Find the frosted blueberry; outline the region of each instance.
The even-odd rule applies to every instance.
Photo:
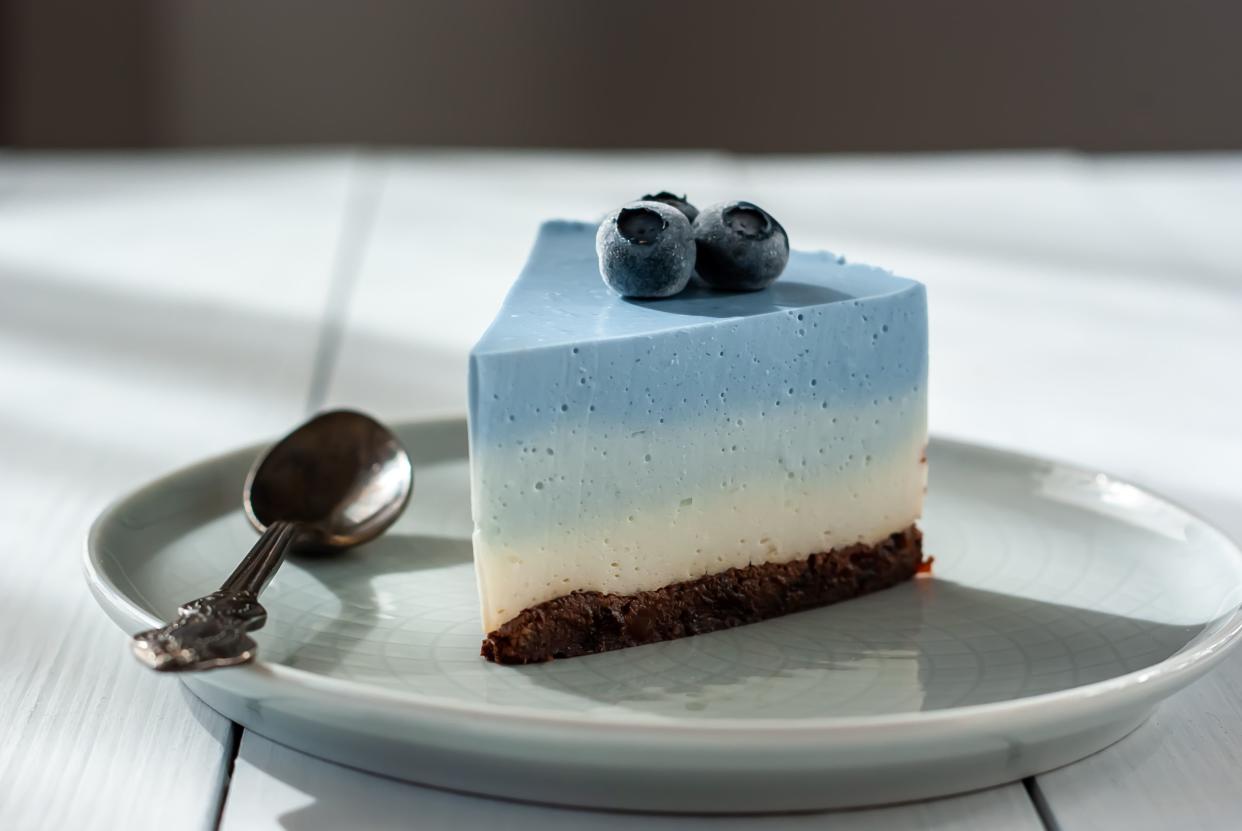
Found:
[[[765,288],[779,277],[788,262],[789,244],[785,230],[772,216],[758,206],[745,200],[718,204],[702,209],[694,223],[697,254],[696,266],[699,276],[710,285],[719,289],[749,291]]]
[[[601,275],[608,286],[624,297],[639,298],[660,298],[675,295],[686,287],[694,270],[696,249],[692,226],[683,213],[677,209],[656,201],[641,201],[631,203],[609,214],[600,225],[596,237],[596,247]]]
[[[679,209],[692,224],[700,212],[694,205],[688,202],[686,196],[678,196],[668,191],[663,191],[654,194],[643,195],[642,201],[655,201]]]

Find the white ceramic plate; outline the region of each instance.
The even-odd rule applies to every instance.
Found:
[[[1209,669],[1238,638],[1242,623],[1242,553],[1217,530],[1158,497],[1109,476],[965,444],[934,440],[929,451],[932,481],[923,526],[935,573],[877,595],[725,632],[530,667],[500,667],[483,662],[469,538],[471,529],[465,424],[454,420],[406,424],[397,431],[416,460],[416,491],[409,511],[384,539],[337,559],[288,562],[262,597],[270,622],[259,633],[261,664],[181,677],[194,693],[225,715],[278,742],[341,763],[427,784],[521,799],[635,810],[723,812],[826,808],[909,800],[995,785],[1074,761],[1119,740],[1146,718],[1158,702]],[[91,589],[127,634],[168,619],[179,603],[214,590],[255,538],[238,505],[242,480],[259,448],[247,448],[168,476],[118,502],[99,518],[89,538],[87,568]],[[117,636],[117,660],[129,660],[127,643]]]

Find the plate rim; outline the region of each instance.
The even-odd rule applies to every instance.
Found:
[[[873,738],[878,730],[934,731],[991,721],[991,717],[1030,718],[1066,706],[1090,709],[1109,706],[1114,697],[1147,690],[1146,698],[1159,698],[1188,684],[1216,665],[1242,638],[1242,605],[1241,601],[1209,622],[1212,631],[1198,634],[1173,655],[1148,667],[1080,686],[1018,698],[932,710],[858,716],[815,716],[789,719],[754,717],[708,717],[684,719],[641,713],[576,713],[505,704],[464,704],[441,697],[326,676],[304,669],[263,661],[193,676],[193,681],[228,690],[230,677],[275,690],[290,684],[308,693],[329,695],[358,703],[394,707],[412,715],[411,708],[424,714],[483,720],[509,727],[562,728],[619,733],[641,732],[647,741],[654,736],[701,737],[717,736],[815,740],[828,733],[838,738],[857,733]],[[237,456],[258,454],[271,441],[254,443],[216,454],[176,468],[126,492],[110,501],[93,520],[84,544],[83,567],[90,592],[118,626],[128,634],[118,617],[144,628],[164,623],[138,605],[103,573],[101,538],[122,507],[183,477],[204,472]],[[1198,513],[1143,484],[1095,468],[992,445],[932,434],[928,443],[1003,457],[1018,463],[1048,465],[1088,477],[1104,476],[1169,506],[1213,535],[1226,553],[1242,567],[1242,545]],[[459,411],[397,420],[393,428],[465,424],[466,416]]]

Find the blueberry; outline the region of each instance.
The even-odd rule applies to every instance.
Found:
[[[778,278],[786,266],[789,255],[788,237],[782,226],[764,210],[750,202],[738,201],[717,204],[703,209],[694,223],[697,253],[696,269],[701,278],[716,289],[751,291],[765,288]]]
[[[642,201],[655,201],[679,209],[692,224],[700,212],[694,205],[688,202],[685,195],[679,196],[667,191],[662,191],[656,194],[650,194],[642,196]]]
[[[667,297],[681,292],[690,280],[695,264],[695,241],[691,224],[679,210],[656,201],[641,201],[631,203],[609,214],[600,225],[595,239],[601,275],[608,286],[624,297],[645,298]]]

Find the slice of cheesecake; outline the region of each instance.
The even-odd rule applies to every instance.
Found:
[[[528,263],[495,320],[470,355],[469,408],[474,553],[485,634],[483,656],[505,664],[544,661],[702,633],[830,603],[891,586],[914,575],[923,559],[917,527],[925,488],[927,345],[926,299],[923,285],[876,268],[847,264],[830,254],[793,252],[782,279],[758,293],[720,293],[695,284],[675,298],[634,302],[617,297],[600,281],[592,225],[553,221],[543,225]]]

